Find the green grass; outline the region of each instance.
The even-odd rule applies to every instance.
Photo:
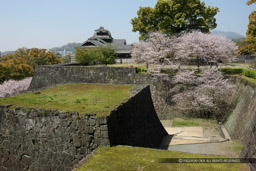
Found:
[[[18,107],[28,107],[48,109],[55,109],[63,111],[68,111],[79,112],[80,114],[89,113],[94,113],[100,116],[106,116],[115,108],[120,104],[125,101],[129,99],[130,95],[130,89],[134,86],[122,85],[111,85],[89,84],[70,84],[66,85],[63,85],[43,90],[42,90],[40,94],[28,93],[20,94],[12,97],[0,98],[0,105],[5,104],[12,104]]]
[[[250,78],[245,76],[241,76],[239,77],[250,82],[256,84],[256,79]]]
[[[243,145],[238,141],[233,141],[231,144],[230,150],[237,152],[239,152],[240,153],[243,149]]]
[[[82,171],[94,171],[105,170],[118,171],[122,170],[147,171],[174,171],[178,170],[183,171],[187,170],[192,171],[233,171],[246,170],[247,168],[246,164],[236,163],[220,163],[216,164],[202,163],[160,163],[160,159],[167,158],[221,158],[218,156],[207,155],[184,153],[182,152],[168,151],[152,149],[141,148],[125,147],[118,146],[114,147],[99,147],[96,151],[96,153],[87,159],[89,160],[85,163],[77,170]]]
[[[173,121],[173,126],[178,127],[191,126],[195,126],[210,127],[215,127],[217,124],[215,120],[210,120],[209,118],[209,120],[197,118],[174,118]]]

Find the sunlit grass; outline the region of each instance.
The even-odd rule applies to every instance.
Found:
[[[180,152],[159,150],[142,148],[126,147],[116,146],[118,147],[100,147],[96,150],[96,154],[92,155],[85,164],[80,167],[79,171],[86,171],[88,170],[93,171],[106,170],[117,171],[124,170],[128,170],[159,171],[174,171],[178,170],[183,171],[189,170],[190,171],[225,171],[229,170],[232,171],[249,170],[245,164],[237,163],[216,163],[212,164],[206,163],[161,163],[160,160],[164,158],[227,158],[225,157],[216,156],[210,155],[206,155],[186,153]]]
[[[111,85],[89,84],[69,84],[67,85],[63,85],[43,90],[39,94],[31,93],[26,93],[11,97],[0,98],[0,104],[12,104],[19,107],[28,107],[48,109],[55,109],[63,111],[70,111],[79,112],[80,114],[89,113],[94,113],[98,115],[107,115],[115,108],[120,104],[130,98],[130,89],[133,87],[129,85]]]
[[[179,127],[190,126],[195,126],[210,127],[214,127],[218,126],[216,121],[211,119],[207,119],[195,118],[174,118],[173,121],[173,126],[177,127],[181,126]]]

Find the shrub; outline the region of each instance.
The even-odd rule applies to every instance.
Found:
[[[15,63],[16,60],[9,60],[6,62],[1,62],[0,65],[0,84],[7,80],[13,79],[14,80],[20,80],[33,75],[34,69],[30,66],[28,64],[20,63]]]
[[[92,48],[90,49],[76,48],[76,51],[75,58],[78,63],[82,65],[89,65],[92,61],[96,59],[97,53],[96,55],[95,49]]]
[[[33,75],[35,66],[41,65],[45,65],[54,64],[60,63],[60,60],[57,54],[53,52],[46,52],[46,49],[41,49],[33,48],[31,49],[21,48],[17,50],[16,50],[14,54],[3,55],[1,58],[0,65],[0,84],[5,81],[11,79],[16,80],[25,79],[23,78],[29,77]]]
[[[229,75],[233,75],[242,74],[243,72],[243,68],[221,68],[221,72],[223,72],[225,74]]]
[[[84,65],[88,65],[91,63],[98,63],[108,65],[106,64],[111,64],[115,63],[115,60],[116,56],[115,51],[110,47],[112,46],[108,45],[106,46],[102,46],[85,49],[83,48],[78,48],[76,49],[76,53],[75,58],[78,63]]]
[[[115,62],[116,55],[115,52],[110,45],[106,45],[108,46],[100,46],[96,48],[96,51],[98,55],[97,54],[97,59],[96,59],[99,63],[107,65],[108,64],[114,64]]]
[[[249,77],[255,79],[256,79],[256,71],[255,70],[243,69],[243,74],[244,76]]]

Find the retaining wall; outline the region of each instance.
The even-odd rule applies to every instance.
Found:
[[[149,85],[141,89],[138,93],[133,96],[126,102],[121,104],[106,117],[99,117],[94,114],[90,114],[78,115],[80,113],[51,110],[28,108],[19,108],[17,107],[13,109],[7,105],[0,107],[0,170],[42,170],[46,171],[55,170],[69,170],[83,158],[87,156],[92,151],[101,145],[131,145],[143,147],[159,147],[162,139],[167,133],[161,124],[154,109],[150,93]]]
[[[47,65],[36,67],[35,71],[29,90],[35,90],[60,84],[75,83],[91,83],[114,84],[149,84],[150,86],[153,102],[158,115],[160,119],[169,119],[173,118],[176,114],[175,109],[170,105],[169,100],[168,92],[171,87],[171,83],[165,80],[158,76],[154,76],[147,74],[140,74],[136,73],[136,68],[130,67],[105,67],[83,66]]]
[[[237,86],[237,88],[230,113],[225,124],[225,126],[230,135],[232,139],[238,140],[243,143],[244,147],[240,157],[256,158],[256,85],[240,78],[238,77],[234,77],[233,80]],[[252,169],[256,171],[256,164],[252,162]]]

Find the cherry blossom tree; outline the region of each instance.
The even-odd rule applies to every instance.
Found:
[[[174,57],[174,47],[175,43],[174,42],[178,40],[173,36],[171,36],[171,37],[166,34],[159,32],[151,32],[147,37],[147,39],[134,44],[132,52],[132,56],[134,59],[136,63],[160,64],[163,65],[170,64],[171,62],[170,58]]]
[[[172,83],[176,85],[171,89],[172,100],[176,105],[178,110],[185,115],[197,117],[210,118],[214,118],[220,121],[222,120],[227,110],[231,103],[232,95],[233,95],[234,87],[227,79],[225,79],[221,72],[214,68],[206,69],[199,73],[196,71],[181,71],[174,76]]]
[[[140,42],[135,44],[132,52],[132,56],[137,63],[164,64],[178,64],[176,65],[193,64],[199,67],[202,65],[208,64],[215,61],[215,63],[222,62],[226,62],[230,61],[233,57],[237,48],[234,42],[222,36],[203,33],[196,31],[192,31],[194,32],[184,33],[178,37],[179,36],[169,36],[163,33],[157,32],[153,32],[149,34],[146,40]]]
[[[18,81],[12,80],[6,81],[2,84],[0,86],[0,97],[5,97],[14,95],[19,94],[23,92],[27,91],[27,88],[28,89],[32,79],[32,77],[27,77],[29,78],[26,78],[22,80]]]
[[[184,64],[195,64],[199,67],[202,65],[208,64],[210,61],[223,62],[229,62],[234,56],[237,47],[233,41],[227,39],[226,37],[222,36],[204,33],[198,32],[199,31],[194,31],[190,33],[185,33],[179,37],[178,38],[178,42],[175,47],[176,47],[175,54],[175,60],[179,62],[177,63]]]

